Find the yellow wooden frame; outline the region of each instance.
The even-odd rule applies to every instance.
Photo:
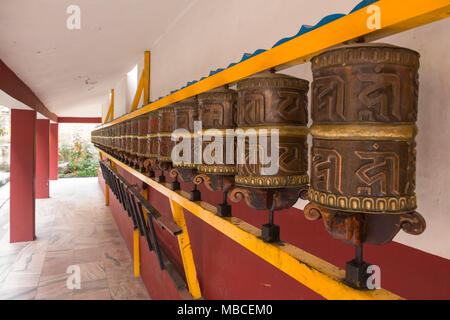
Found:
[[[201,298],[201,293],[199,284],[194,260],[186,223],[182,206],[181,206],[176,202],[170,199],[170,204],[174,221],[177,225],[183,229],[183,232],[177,237],[184,268],[185,272],[186,280],[188,287],[189,291],[194,299],[198,299]]]

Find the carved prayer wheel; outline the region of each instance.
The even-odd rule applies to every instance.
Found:
[[[356,246],[356,259],[347,263],[347,282],[356,287],[365,289],[367,264],[362,260],[362,243],[382,244],[391,241],[401,228],[410,234],[420,234],[425,228],[425,220],[416,212],[415,179],[415,142],[418,99],[418,78],[419,54],[415,51],[386,44],[355,44],[332,49],[311,59],[313,73],[312,96],[312,127],[313,145],[311,151],[311,181],[308,196],[310,203],[305,208],[305,216],[310,219],[323,218],[326,229],[334,237]]]
[[[115,146],[115,126],[113,125],[109,127],[110,145],[111,153],[114,154]]]
[[[158,154],[159,144],[158,134],[159,118],[159,111],[153,111],[148,114],[147,125],[147,148],[145,157],[144,166],[148,171],[148,177],[154,177],[155,175],[154,170],[160,169],[157,165]]]
[[[128,164],[131,154],[131,120],[126,120],[125,123],[124,134],[123,139],[124,143],[124,147],[122,157],[124,162]]]
[[[223,86],[198,95],[200,119],[202,123],[203,135],[202,149],[207,153],[217,157],[217,159],[212,158],[208,163],[204,158],[202,163],[197,166],[198,174],[195,179],[196,183],[204,182],[207,187],[212,191],[223,191],[223,202],[217,206],[217,215],[224,217],[231,216],[231,207],[227,202],[227,196],[229,191],[234,185],[234,176],[236,173],[236,165],[234,161],[235,155],[235,139],[234,134],[237,96],[237,92],[228,88],[227,86]],[[227,139],[233,142],[232,147],[227,147]],[[213,148],[213,144],[217,144],[217,148]],[[228,132],[227,129],[233,130]],[[211,151],[207,150],[211,147]]]
[[[124,157],[126,142],[126,122],[121,122],[117,125],[119,126],[118,133],[119,131],[118,152],[118,156],[119,160],[124,161]]]
[[[120,137],[121,133],[121,123],[119,123],[115,125],[115,156],[118,157],[119,155],[120,150],[121,146],[121,141]]]
[[[164,171],[171,169],[172,165],[171,153],[175,142],[171,140],[171,136],[175,128],[175,115],[173,105],[170,105],[163,108],[159,109],[158,118],[159,116],[158,125],[158,166],[161,171],[161,175],[157,177],[157,182],[165,182]]]
[[[198,102],[197,97],[191,97],[174,104],[175,120],[175,129],[179,139],[175,144],[182,141],[184,138],[190,139],[190,151],[186,154],[182,151],[176,155],[181,159],[175,159],[172,157],[173,168],[170,172],[171,176],[176,180],[171,183],[171,190],[180,190],[180,185],[178,181],[178,175],[185,182],[192,182],[196,169],[196,165],[194,161],[194,121],[198,121]],[[197,193],[200,196],[195,184],[193,193]],[[192,194],[191,192],[191,197],[196,197]]]
[[[229,195],[235,202],[244,197],[246,204],[256,210],[269,210],[269,223],[262,226],[262,237],[264,241],[270,242],[279,241],[279,226],[274,224],[274,211],[289,208],[297,201],[300,194],[304,194],[308,184],[307,167],[307,130],[306,126],[308,121],[307,104],[308,81],[290,76],[266,71],[256,74],[237,83],[238,98],[237,121],[237,143],[236,147],[237,161],[237,173],[235,177],[236,188]]]
[[[138,128],[139,122],[138,118],[135,118],[131,119],[131,127],[130,132],[131,146],[129,154],[129,159],[128,164],[129,162],[130,166],[136,167],[137,154],[138,150]]]
[[[144,162],[146,158],[147,150],[148,138],[147,140],[148,126],[148,114],[140,115],[137,119],[138,124],[137,145],[137,150],[136,154],[137,158],[135,163],[135,167],[139,168],[141,172],[145,172]]]

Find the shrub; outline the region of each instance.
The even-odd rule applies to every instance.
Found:
[[[97,174],[97,170],[99,165],[98,160],[90,150],[89,146],[87,142],[83,141],[78,137],[75,137],[73,143],[73,147],[61,146],[59,150],[60,162],[69,162],[68,166],[60,173],[60,177],[95,177]]]

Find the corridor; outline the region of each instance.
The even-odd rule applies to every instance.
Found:
[[[134,278],[131,257],[108,208],[104,204],[104,198],[98,184],[97,178],[67,178],[49,182],[51,198],[36,200],[36,241],[29,242],[9,243],[9,233],[4,234],[0,242],[0,299],[55,299],[74,300],[93,299],[114,300],[135,299],[150,299],[140,278]],[[66,272],[69,267],[80,270],[80,288],[68,289],[67,280],[70,274]]]

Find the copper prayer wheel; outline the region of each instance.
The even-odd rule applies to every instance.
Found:
[[[297,201],[301,193],[305,194],[308,182],[307,169],[307,124],[308,118],[307,103],[308,81],[282,74],[266,71],[254,75],[237,83],[238,98],[237,117],[237,128],[243,131],[236,131],[237,141],[236,148],[237,160],[237,173],[235,177],[236,188],[230,193],[230,197],[236,202],[243,198],[248,206],[256,210],[269,210],[269,223],[262,226],[262,239],[268,242],[279,241],[279,227],[273,223],[273,211],[289,208]],[[271,156],[269,164],[268,157],[269,153],[275,155],[278,149],[278,157]]]
[[[123,137],[124,145],[122,158],[125,163],[128,163],[131,153],[131,120],[127,120],[125,121],[124,130],[124,135]]]
[[[119,134],[118,141],[118,156],[119,160],[123,161],[124,160],[123,156],[125,151],[126,140],[125,136],[126,132],[126,122],[121,122],[117,125],[119,126],[118,133]]]
[[[227,161],[230,157],[234,160],[235,151],[234,136],[237,96],[237,92],[228,88],[227,86],[222,86],[198,95],[200,119],[202,123],[202,130],[203,138],[202,149],[206,151],[211,147],[213,142],[217,144],[219,152],[222,156],[219,162],[207,163],[204,159],[201,164],[197,165],[198,174],[195,178],[196,183],[204,182],[208,189],[212,191],[219,191],[223,192],[223,202],[217,206],[217,215],[224,217],[231,216],[231,207],[227,202],[227,196],[229,191],[234,185],[234,176],[236,173],[236,165],[234,161]],[[232,148],[227,148],[227,139],[231,139],[233,142]],[[222,137],[221,141],[215,141],[215,135]]]
[[[114,156],[116,149],[116,129],[117,125],[112,125],[111,128],[111,152]]]
[[[129,158],[128,162],[131,166],[135,166],[136,161],[137,157],[138,145],[138,118],[134,118],[130,120],[131,124],[130,133],[130,140],[131,142],[129,154]]]
[[[174,104],[175,121],[175,125],[174,129],[176,130],[175,135],[178,136],[178,142],[175,142],[174,145],[186,138],[190,140],[190,154],[185,154],[181,153],[177,155],[181,158],[179,160],[172,158],[173,168],[170,172],[170,174],[175,180],[171,184],[171,190],[180,190],[180,185],[178,181],[178,176],[180,176],[181,180],[185,182],[192,182],[196,169],[196,165],[194,161],[194,121],[198,121],[198,101],[196,97],[191,97]],[[180,132],[181,129],[183,133]]]
[[[173,105],[170,105],[163,108],[159,109],[158,116],[159,117],[158,124],[158,166],[161,171],[161,175],[157,177],[157,182],[165,182],[164,171],[171,169],[172,165],[171,153],[175,142],[170,139],[175,128],[175,115]]]
[[[118,157],[120,149],[120,123],[119,123],[115,125],[114,126],[114,154],[117,158]]]
[[[322,218],[327,230],[332,236],[357,247],[357,258],[347,264],[347,273],[360,274],[356,270],[365,264],[362,260],[362,243],[382,244],[391,241],[401,228],[410,234],[420,234],[425,229],[425,220],[416,212],[415,179],[415,142],[418,101],[418,80],[419,54],[411,50],[387,44],[373,43],[348,45],[329,50],[311,59],[313,76],[312,93],[312,127],[313,145],[311,151],[311,181],[308,196],[310,203],[304,209],[306,217],[312,220]],[[358,288],[356,278],[348,275],[348,282]]]
[[[145,157],[144,166],[148,171],[148,177],[155,177],[154,170],[159,169],[157,165],[159,140],[157,135],[158,131],[159,121],[159,111],[153,111],[148,113],[147,117],[147,148],[145,153]]]
[[[145,114],[138,117],[137,118],[138,127],[137,140],[137,150],[136,154],[137,158],[135,163],[135,167],[140,169],[141,173],[145,171],[144,162],[146,157],[148,140],[147,141],[148,123],[148,116],[149,115]]]

